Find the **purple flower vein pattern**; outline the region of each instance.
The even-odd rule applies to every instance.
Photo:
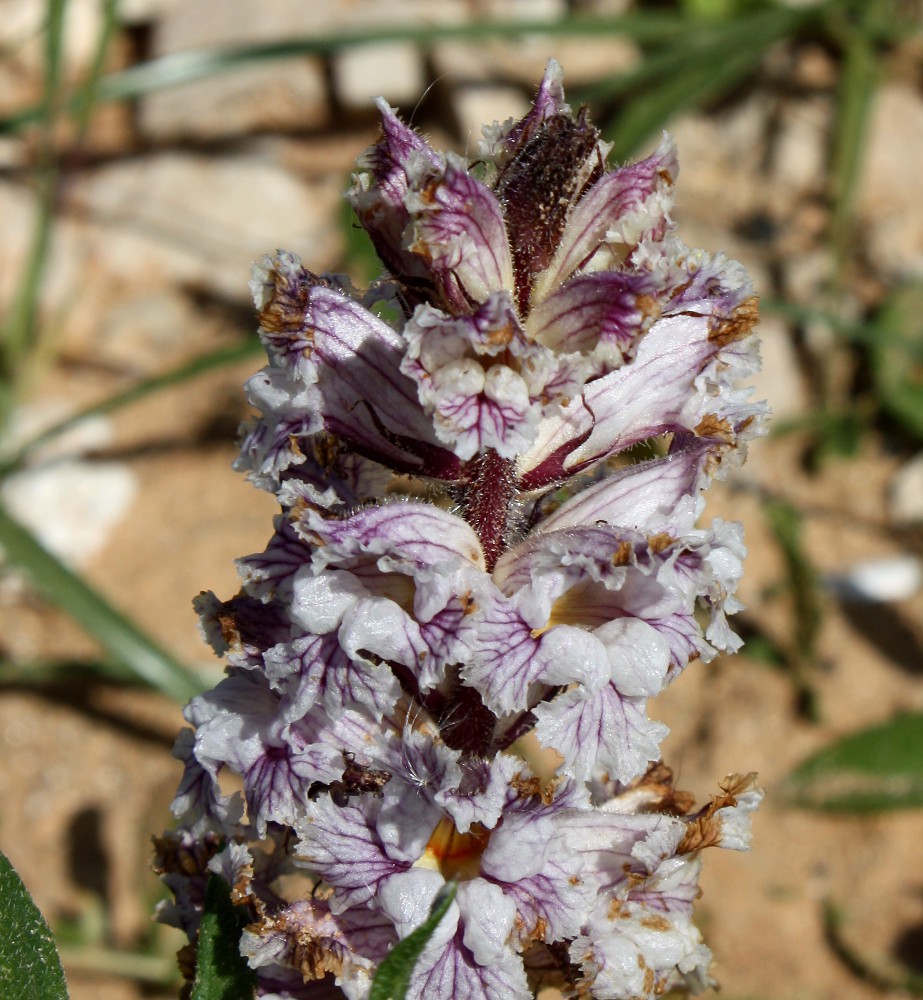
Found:
[[[266,998],[367,997],[376,964],[425,919],[434,896],[448,879],[458,882],[457,898],[414,969],[409,998],[528,998],[549,985],[575,997],[638,998],[709,986],[709,953],[691,919],[704,847],[747,848],[750,816],[761,798],[752,776],[730,775],[704,808],[676,789],[659,750],[667,728],[648,716],[648,702],[689,665],[740,645],[727,622],[745,553],[739,524],[701,521],[706,487],[742,461],[748,440],[763,432],[767,411],[743,385],[758,366],[755,295],[740,264],[683,245],[671,218],[678,157],[668,136],[646,160],[613,169],[596,128],[566,103],[558,65],[551,63],[526,118],[488,127],[472,162],[436,151],[381,101],[382,138],[361,157],[348,196],[381,259],[385,274],[366,294],[338,275],[315,275],[289,252],[263,258],[250,282],[269,363],[247,383],[257,417],[244,428],[237,467],[281,507],[266,549],[240,559],[241,592],[227,601],[205,593],[196,600],[206,638],[227,663],[225,679],[189,704],[175,753],[186,769],[173,807],[179,828],[158,840],[158,866],[176,899],[160,916],[196,938],[208,872],[223,874],[253,918],[240,943]]]

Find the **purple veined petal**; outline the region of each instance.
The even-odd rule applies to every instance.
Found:
[[[266,603],[242,594],[223,603],[211,592],[203,592],[194,599],[193,605],[200,618],[200,623],[203,634],[218,656],[226,656],[230,666],[248,669],[260,669],[264,650],[291,637],[291,622],[284,604],[274,601]]]
[[[663,458],[630,466],[582,490],[546,518],[541,526],[543,532],[559,531],[602,522],[613,526],[636,529],[648,533],[676,529],[676,510],[684,496],[697,497],[707,482],[705,472],[710,450],[710,443],[697,441],[686,450]]]
[[[534,307],[527,318],[526,327],[531,337],[541,344],[562,352],[595,352],[609,366],[601,371],[613,369],[634,358],[640,338],[662,312],[657,299],[659,288],[653,275],[643,272],[613,271],[599,271],[575,276]]]
[[[527,143],[544,122],[557,115],[571,115],[571,106],[566,103],[563,85],[563,71],[556,60],[550,58],[529,112],[517,122],[511,122],[506,126],[495,124],[484,128],[485,141],[481,145],[482,155],[501,167],[520,149]]]
[[[424,450],[439,451],[430,423],[418,402],[415,384],[399,370],[405,347],[403,339],[385,323],[339,289],[305,269],[293,254],[281,254],[264,260],[259,269],[263,275],[257,303],[260,308],[261,336],[278,363],[313,383],[312,409],[319,409],[324,428],[344,438],[376,460],[422,467]],[[420,442],[418,451],[408,450],[406,441]],[[376,387],[371,401],[368,387]]]
[[[302,461],[303,455],[297,442],[323,429],[323,422],[320,412],[320,393],[315,385],[293,377],[288,370],[270,364],[248,380],[246,386],[248,401],[263,415],[246,426],[238,457],[234,464],[235,470],[248,472],[250,480],[260,488],[274,491],[277,487],[281,473]]]
[[[316,705],[320,705],[334,723],[347,709],[361,706],[377,719],[392,709],[400,694],[398,682],[386,663],[353,662],[340,645],[335,632],[323,636],[307,635],[273,647],[264,654],[266,675],[275,689],[282,695],[281,713],[289,722],[301,719]]]
[[[570,850],[566,842],[562,816],[567,810],[565,794],[549,808],[536,798],[517,802],[518,809],[506,811],[503,823],[494,831],[481,859],[481,874],[501,885],[505,894],[516,901],[520,922],[520,938],[524,945],[536,937],[549,943],[576,935],[595,902],[598,886],[589,868],[579,854]]]
[[[278,514],[274,519],[275,532],[265,550],[236,560],[239,575],[244,589],[250,596],[265,602],[276,599],[284,601],[290,599],[292,591],[292,580],[299,569],[310,562],[312,550],[296,533],[288,518]]]
[[[679,170],[674,141],[665,135],[656,151],[647,159],[612,171],[602,176],[577,204],[571,213],[553,261],[537,278],[532,293],[533,307],[544,300],[575,272],[588,266],[595,270],[593,258],[602,247],[611,248],[610,258],[605,264],[619,263],[629,250],[646,237],[663,235],[669,223],[669,213],[673,205],[672,187]]]
[[[366,904],[375,897],[383,881],[394,875],[408,871],[412,863],[390,845],[381,841],[374,826],[385,800],[367,796],[362,797],[357,804],[336,805],[329,796],[321,796],[307,803],[303,814],[294,825],[301,839],[296,850],[297,863],[310,869],[334,890],[330,903],[333,913],[339,913],[352,907]],[[405,822],[413,826],[426,825],[434,811],[412,797],[404,796]]]
[[[596,884],[588,872],[579,871],[576,856],[560,852],[547,859],[541,870],[513,881],[504,880],[503,892],[515,902],[521,924],[520,936],[525,943],[537,938],[549,943],[575,937],[579,932],[587,912],[591,910],[596,894]]]
[[[399,938],[403,939],[418,928],[428,917],[437,893],[445,887],[445,880],[439,872],[420,867],[414,867],[402,872],[397,873],[382,882],[377,894],[376,902],[393,923]],[[427,944],[430,949],[439,950],[455,936],[460,914],[457,900],[453,900],[443,918],[435,928]]]
[[[540,407],[531,401],[526,383],[518,373],[504,365],[494,365],[485,370],[475,359],[462,359],[443,367],[430,383],[423,399],[424,405],[433,410],[435,431],[439,439],[464,462],[491,449],[502,458],[513,459],[530,448],[537,435]]]
[[[228,797],[221,795],[219,787],[213,776],[194,756],[194,732],[188,728],[183,728],[177,738],[172,755],[184,765],[183,775],[170,809],[175,817],[194,832],[213,830],[228,832],[241,821],[243,809],[239,794]]]
[[[404,200],[413,219],[411,250],[427,262],[437,280],[447,303],[456,309],[467,311],[470,302],[483,302],[493,292],[513,288],[512,264],[503,213],[495,195],[483,184],[468,173],[464,161],[449,153],[444,173],[425,175]]]
[[[536,439],[530,450],[517,458],[517,472],[521,489],[526,491],[537,490],[568,478],[572,474],[564,468],[569,455],[591,435],[593,428],[593,414],[586,406],[581,395],[566,403],[540,423]]]
[[[589,631],[562,625],[548,630],[531,628],[511,601],[496,600],[479,616],[477,634],[470,654],[461,671],[465,682],[478,690],[488,707],[497,714],[530,709],[542,692],[542,687],[578,682],[592,688],[600,686],[608,676],[608,663],[604,647]]]
[[[766,409],[749,401],[749,391],[731,391],[732,351],[748,352],[748,346],[731,345],[731,351],[722,349],[710,336],[707,316],[678,316],[658,320],[641,341],[634,362],[586,385],[582,402],[594,419],[590,434],[568,454],[563,464],[573,473],[607,455],[663,433],[685,432],[712,441],[717,452],[735,443],[741,435]]]
[[[242,777],[249,818],[263,837],[268,822],[291,823],[297,818],[307,798],[308,787],[314,780],[334,780],[338,773],[335,768],[335,751],[326,754],[327,760],[317,758],[310,762],[300,759],[283,737],[284,722],[278,716],[279,698],[250,673],[230,675],[213,691],[194,700],[186,710],[188,719],[197,724],[195,754],[200,763],[214,774],[225,765]]]
[[[650,721],[646,715],[646,699],[621,695],[611,682],[601,690],[588,696],[577,690],[568,691],[536,707],[534,712],[537,719],[536,734],[543,746],[552,747],[565,759],[559,770],[582,780],[588,780],[597,769],[604,769],[619,782],[626,783],[643,774],[648,764],[660,758],[660,744],[669,731],[665,725]]]
[[[481,998],[488,1000],[525,1000],[532,995],[527,989],[521,958],[509,946],[498,940],[515,915],[509,900],[497,895],[498,890],[478,878],[459,886],[456,898],[428,941],[414,968],[405,996],[406,1000],[454,1000],[459,997]],[[382,885],[379,897],[384,910],[394,921],[403,937],[416,929],[426,917],[435,894],[444,883],[442,876],[424,869],[415,869],[409,872],[396,875]],[[484,903],[491,903],[485,913]]]
[[[317,538],[322,547],[316,552],[314,563],[318,571],[327,566],[349,566],[353,558],[370,555],[388,558],[388,570],[397,571],[405,567],[411,570],[460,560],[475,568],[483,570],[484,564],[480,543],[474,530],[459,517],[431,504],[401,501],[365,507],[353,515],[342,518],[325,517],[320,512],[308,510],[304,512],[301,523],[306,531]]]
[[[360,222],[369,234],[376,251],[387,269],[397,278],[413,283],[430,281],[432,276],[425,261],[405,247],[404,235],[410,216],[404,203],[412,179],[422,171],[441,172],[444,167],[444,157],[433,150],[423,138],[402,122],[382,98],[376,102],[381,115],[383,137],[362,155],[357,162],[358,171],[347,196]]]
[[[420,401],[433,420],[436,435],[464,461],[491,448],[504,458],[511,458],[530,447],[537,433],[539,414],[552,405],[551,395],[583,387],[568,380],[575,365],[566,358],[559,367],[552,352],[527,340],[507,292],[493,292],[473,313],[455,317],[427,305],[419,306],[404,328],[408,346],[401,370],[417,382]],[[554,379],[562,380],[562,386],[554,387]]]
[[[501,959],[488,965],[479,965],[470,950],[464,943],[460,930],[442,949],[426,948],[414,968],[404,1000],[455,1000],[460,997],[481,1000],[531,1000],[533,995],[528,986],[521,958],[510,948],[505,950]]]
[[[501,962],[510,956],[510,939],[517,914],[515,901],[504,894],[500,886],[481,878],[476,878],[459,884],[457,892],[457,899],[460,911],[465,915],[462,936],[463,943],[471,952],[477,965],[486,966]]]

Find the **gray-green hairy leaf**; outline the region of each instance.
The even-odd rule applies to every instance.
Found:
[[[252,1000],[257,980],[239,951],[240,934],[249,919],[244,908],[234,906],[230,897],[230,889],[226,881],[217,875],[211,875],[206,888],[205,905],[198,941],[196,977],[190,1000]]]
[[[0,852],[0,1000],[66,1000],[68,994],[63,972],[50,929],[23,883],[5,855]]]

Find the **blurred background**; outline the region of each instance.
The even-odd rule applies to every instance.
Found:
[[[698,914],[727,1000],[864,1000],[923,994],[923,201],[923,9],[900,0],[438,0],[0,0],[0,758],[0,843],[49,920],[62,949],[73,1000],[130,1000],[176,996],[175,935],[149,919],[161,891],[150,869],[150,836],[164,831],[180,767],[169,756],[184,699],[222,671],[200,639],[190,601],[202,589],[236,593],[234,558],[264,548],[276,505],[232,470],[237,425],[248,413],[240,384],[262,364],[247,287],[250,263],[277,247],[296,251],[313,271],[347,270],[358,284],[374,275],[367,246],[341,199],[355,157],[378,136],[372,99],[381,94],[439,147],[473,152],[483,124],[523,114],[551,55],[562,63],[570,103],[586,103],[619,162],[649,153],[666,127],[680,146],[677,218],[684,241],[743,260],[761,295],[764,369],[757,388],[774,409],[773,435],[753,446],[748,464],[710,492],[708,514],[744,521],[750,554],[736,626],[748,642],[742,655],[692,667],[650,710],[673,728],[663,750],[681,785],[705,801],[727,772],[757,770],[767,791],[751,855],[708,854]]]

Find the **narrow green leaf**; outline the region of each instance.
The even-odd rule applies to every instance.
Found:
[[[2,325],[0,340],[0,428],[5,425],[16,402],[18,386],[38,338],[38,304],[50,249],[58,179],[54,145],[54,133],[61,97],[64,18],[67,0],[48,0],[44,39],[44,76],[42,101],[36,106],[34,118],[40,123],[41,132],[37,158],[35,212],[30,243],[8,315]]]
[[[775,7],[714,24],[692,22],[683,40],[648,54],[643,63],[634,71],[605,79],[579,91],[579,100],[592,102],[625,98],[625,109],[607,135],[615,144],[620,156],[636,151],[641,144],[679,112],[690,106],[714,99],[728,92],[757,67],[767,48],[778,39],[794,33],[816,14],[811,10],[792,10]]]
[[[395,946],[377,969],[368,1000],[404,1000],[414,968],[428,941],[447,912],[455,897],[457,885],[450,882],[445,885],[436,896],[431,907],[429,916],[423,924]]]
[[[74,101],[74,107],[77,129],[77,143],[81,143],[86,135],[95,105],[98,84],[102,75],[113,33],[116,26],[119,0],[103,0],[103,8],[100,29],[93,58],[88,75]]]
[[[560,20],[499,20],[479,19],[467,24],[341,32],[326,36],[319,35],[248,45],[238,45],[174,53],[104,77],[99,82],[94,96],[97,102],[136,98],[164,88],[209,77],[255,63],[309,55],[324,55],[365,44],[388,42],[406,42],[425,45],[447,40],[470,41],[540,35],[557,37],[619,35],[644,43],[664,43],[682,38],[687,31],[687,20],[674,12],[646,11],[615,17],[569,16]],[[41,117],[41,105],[23,109],[0,120],[0,134],[18,130]],[[71,98],[68,107],[73,113],[80,108],[82,99],[79,92]]]
[[[198,938],[196,976],[190,1000],[252,1000],[256,986],[256,977],[239,951],[240,936],[250,917],[245,907],[234,907],[230,897],[230,886],[221,876],[211,874],[207,882],[204,910]]]
[[[801,514],[789,504],[777,499],[770,499],[764,505],[770,529],[784,559],[786,570],[786,581],[791,594],[796,619],[795,632],[793,638],[796,647],[807,662],[814,660],[822,616],[816,572],[801,541]]]
[[[876,338],[872,345],[871,358],[876,389],[881,406],[917,437],[923,438],[923,320],[923,284],[911,284],[894,292],[885,303],[875,325]]]
[[[844,50],[837,97],[830,172],[830,192],[832,204],[831,235],[838,265],[839,281],[845,280],[846,267],[854,246],[855,206],[872,98],[882,73],[871,35],[860,26],[849,31]],[[874,4],[868,3],[866,12],[873,10]]]
[[[923,806],[923,714],[908,714],[899,716],[884,724],[851,735],[826,748],[800,765],[787,779],[787,788],[795,803],[803,807],[832,811],[867,812]]]
[[[0,544],[7,558],[24,569],[53,602],[72,617],[104,646],[111,655],[125,665],[134,675],[171,698],[184,702],[202,690],[203,686],[197,678],[106,601],[103,597],[47,550],[0,505]]]
[[[221,347],[198,356],[164,373],[141,381],[122,392],[113,395],[66,417],[27,442],[0,470],[0,475],[6,475],[20,467],[28,456],[44,443],[53,439],[89,417],[111,413],[162,389],[186,382],[214,370],[233,364],[262,352],[263,346],[255,336],[239,343]]]
[[[0,851],[0,1000],[67,1000],[68,994],[63,972],[50,929],[18,875],[4,854]]]

